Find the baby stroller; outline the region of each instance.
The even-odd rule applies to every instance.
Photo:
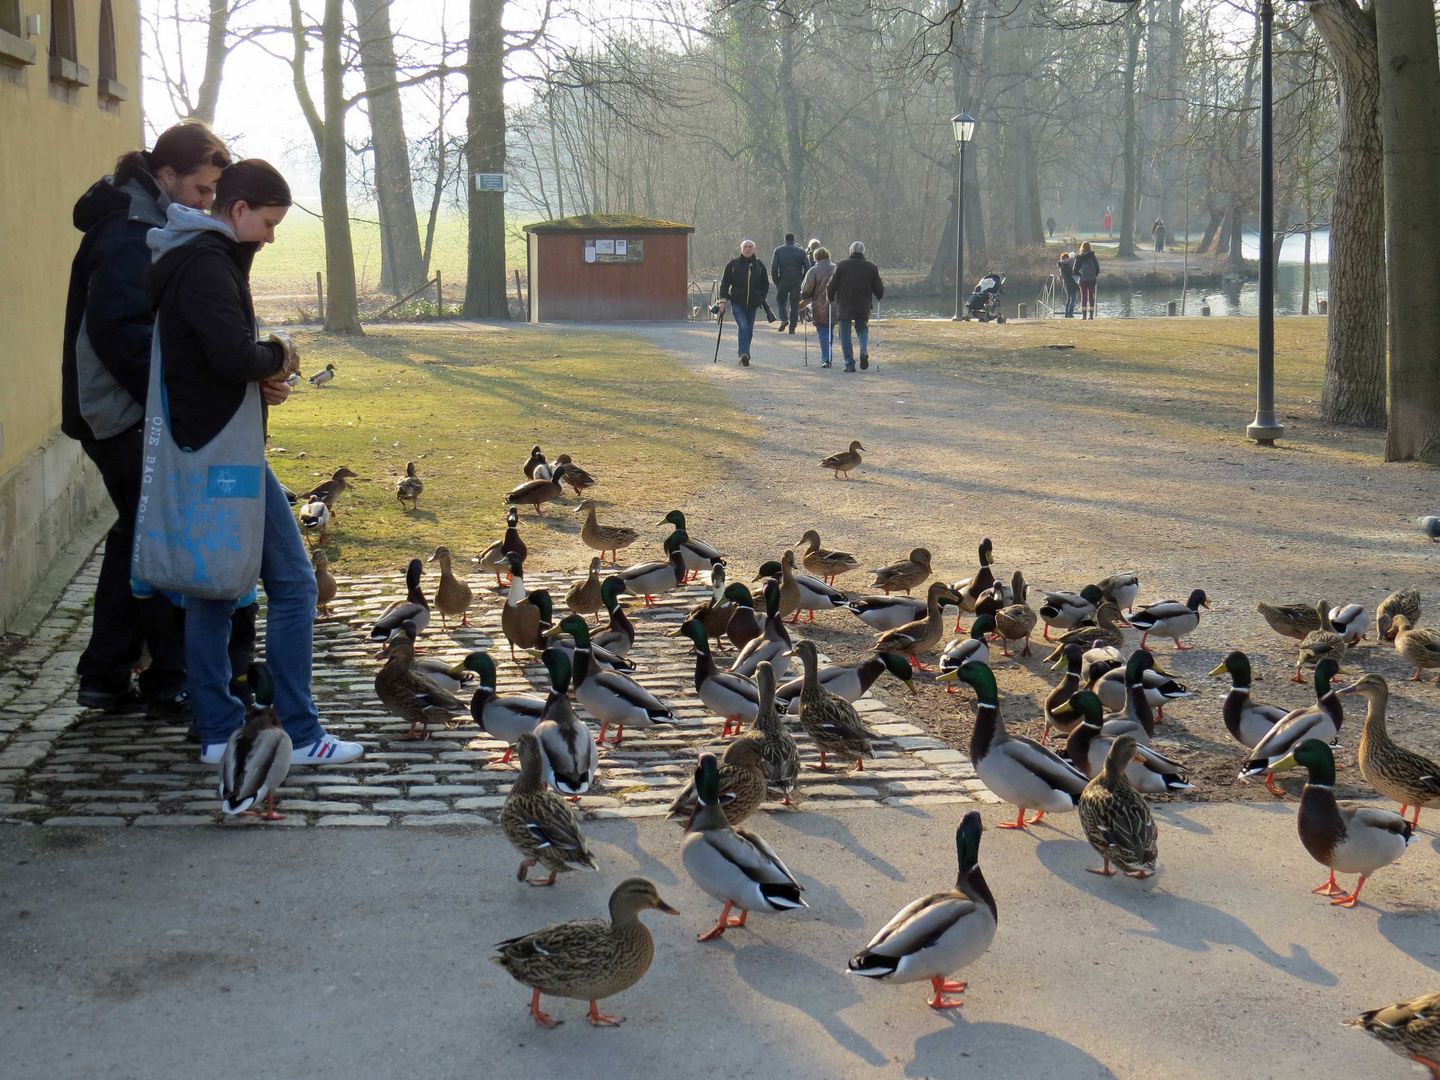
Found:
[[[993,318],[999,325],[1006,321],[1000,310],[999,297],[1003,291],[1004,276],[990,271],[976,284],[967,305],[970,315],[982,322],[988,322]]]

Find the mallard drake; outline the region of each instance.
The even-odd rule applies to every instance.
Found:
[[[1170,678],[1170,673],[1156,666],[1153,654],[1146,649],[1136,648],[1122,668],[1110,670],[1086,688],[1094,692],[1102,681],[1109,679],[1113,684],[1123,669],[1123,714],[1105,722],[1103,734],[1111,738],[1125,733],[1132,734],[1141,745],[1148,745],[1154,735],[1155,708],[1151,703],[1152,687],[1148,684],[1157,676],[1163,680]],[[1112,687],[1107,687],[1103,694],[1096,694],[1102,702],[1112,693]],[[1057,713],[1066,713],[1069,705],[1058,708]],[[1175,684],[1185,694],[1184,687]]]
[[[1327,883],[1311,891],[1331,898],[1331,905],[1354,908],[1366,880],[1377,870],[1397,860],[1406,851],[1414,829],[1401,815],[1379,808],[1338,803],[1334,796],[1335,768],[1332,751],[1325,742],[1314,738],[1303,741],[1275,764],[1276,771],[1302,765],[1308,770],[1308,780],[1302,792],[1297,822],[1302,843],[1313,859],[1331,869]],[[1359,879],[1353,892],[1345,895],[1335,882],[1335,873],[1358,873]]]
[[[428,678],[443,690],[457,697],[465,691],[470,683],[476,681],[477,674],[464,666],[463,659],[460,663],[451,664],[443,660],[427,658],[417,658],[414,662],[414,670]],[[456,727],[462,720],[455,723],[447,723],[446,727]],[[382,657],[388,655],[388,647],[382,651]]]
[[[1023,657],[1031,656],[1030,637],[1037,620],[1036,612],[1026,603],[1028,588],[1022,573],[1016,570],[1012,580],[1012,604],[999,610],[994,616],[995,630],[1001,641],[1004,655],[1009,656],[1008,645],[1010,641],[1024,641]]]
[[[618,746],[622,740],[625,727],[645,729],[658,725],[670,725],[675,719],[674,711],[637,683],[620,672],[603,668],[596,662],[592,653],[587,623],[581,616],[569,615],[558,624],[558,629],[573,636],[575,640],[573,680],[576,699],[602,727],[596,743],[603,743],[607,729],[612,723],[616,728],[613,743]]]
[[[793,623],[797,622],[799,611],[809,612],[807,621],[814,622],[814,612],[836,609],[845,606],[848,601],[846,594],[812,576],[794,573],[796,562],[794,552],[787,549],[780,560],[782,593],[782,618],[784,613],[783,597],[789,586],[793,585],[796,591],[797,605],[789,621]]]
[[[597,870],[598,866],[583,836],[576,811],[562,796],[544,786],[542,776],[544,756],[534,733],[524,733],[518,736],[516,747],[520,762],[520,770],[503,803],[499,820],[505,836],[522,857],[516,880],[535,886],[554,885],[558,874],[575,869]],[[539,863],[551,872],[547,879],[528,879],[529,870]]]
[[[739,653],[729,669],[731,673],[752,677],[759,662],[763,660],[770,663],[778,678],[783,678],[790,668],[791,639],[779,615],[780,585],[772,580],[766,583],[764,591],[767,612],[764,629],[761,635],[749,641]]]
[[[1381,1009],[1368,1010],[1346,1024],[1363,1030],[1398,1054],[1428,1069],[1433,1080],[1440,1080],[1440,991],[1406,1001],[1397,1002]]]
[[[1041,591],[1046,601],[1038,610],[1039,616],[1046,626],[1043,635],[1046,641],[1052,640],[1049,635],[1049,629],[1070,630],[1091,619],[1103,598],[1098,587],[1094,585],[1088,585],[1078,594],[1059,592]]]
[[[1154,666],[1153,654],[1144,649],[1136,649],[1130,659],[1140,665],[1138,672],[1132,672],[1130,662],[1123,667],[1114,667],[1102,673],[1086,687],[1095,693],[1109,712],[1124,711],[1132,687],[1136,685],[1143,687],[1145,700],[1150,708],[1156,711],[1158,718],[1163,719],[1163,709],[1168,702],[1189,697],[1193,694],[1168,671]]]
[[[596,614],[602,607],[601,584],[599,573],[601,562],[600,557],[593,557],[590,562],[589,570],[586,577],[575,582],[565,593],[565,602],[570,611],[582,616]]]
[[[801,560],[804,568],[812,574],[818,576],[827,584],[832,584],[836,576],[858,568],[859,562],[851,552],[822,548],[820,537],[817,530],[809,529],[802,536],[796,547],[806,547]]]
[[[343,465],[335,471],[329,480],[323,481],[309,491],[298,496],[298,501],[307,503],[314,497],[320,498],[333,515],[338,514],[335,501],[348,489],[348,479],[358,479],[358,475]]]
[[[1119,649],[1124,647],[1124,636],[1117,624],[1121,614],[1120,609],[1112,600],[1103,600],[1097,607],[1093,624],[1087,622],[1068,631],[1056,638],[1057,645],[1050,655],[1045,658],[1045,662],[1058,662],[1066,645],[1075,643],[1087,648],[1099,643]]]
[[[476,560],[484,571],[495,573],[497,580],[497,586],[502,584],[500,573],[510,573],[510,555],[515,555],[522,563],[528,553],[528,549],[518,535],[518,513],[515,507],[509,507],[506,512],[507,520],[507,529],[502,539],[489,545]]]
[[[849,479],[849,473],[858,467],[862,462],[862,457],[859,451],[866,450],[858,440],[852,440],[847,450],[830,455],[819,462],[819,467],[831,469],[836,479],[841,479],[841,473],[845,474],[844,478]]]
[[[715,563],[711,569],[711,593],[705,600],[694,606],[687,612],[686,619],[698,619],[705,627],[708,635],[717,641],[725,632],[737,605],[725,597],[726,573],[723,563]],[[750,600],[749,592],[742,587],[740,591],[744,594],[746,601]],[[678,630],[671,630],[667,636],[678,636]]]
[[[988,950],[995,935],[998,907],[978,864],[978,850],[983,827],[979,811],[967,811],[955,834],[958,870],[954,889],[921,897],[904,907],[874,936],[865,949],[850,959],[847,970],[854,975],[899,983],[930,981],[933,993],[926,1003],[935,1010],[959,1007],[964,1002],[946,999],[945,994],[963,992],[968,983],[951,981],[949,975],[974,962]]]
[[[902,591],[908,595],[913,588],[921,584],[931,576],[931,554],[927,549],[919,547],[912,549],[906,558],[872,571],[874,579],[870,586],[883,589],[886,594]]]
[[[584,512],[586,516],[582,522],[580,534],[583,543],[588,547],[599,552],[602,560],[606,551],[611,553],[611,564],[617,564],[618,550],[634,544],[639,538],[639,533],[633,529],[621,526],[603,525],[598,522],[596,516],[597,503],[592,499],[585,499],[576,508],[574,513]]]
[[[994,561],[993,546],[990,538],[983,538],[978,549],[979,566],[975,576],[955,582],[951,587],[959,598],[960,613],[956,617],[955,632],[960,633],[960,615],[966,613],[976,613],[978,603],[996,584],[992,568]]]
[[[1415,674],[1407,681],[1423,681],[1423,670],[1440,666],[1440,631],[1426,628],[1413,628],[1405,615],[1395,615],[1392,620],[1392,626],[1396,651],[1417,668]]]
[[[1103,868],[1086,867],[1089,872],[1109,876],[1115,873],[1109,863],[1114,862],[1128,877],[1145,878],[1155,873],[1158,856],[1158,831],[1148,804],[1135,790],[1126,775],[1127,766],[1137,758],[1137,743],[1131,735],[1121,735],[1111,744],[1106,755],[1103,768],[1086,786],[1079,799],[1078,809],[1082,827],[1091,846],[1102,855]]]
[[[687,573],[682,553],[677,549],[668,550],[666,561],[653,561],[637,564],[620,571],[612,577],[621,581],[624,591],[637,595],[643,595],[646,606],[654,606],[653,594],[668,592],[684,584]]]
[[[558,466],[548,478],[535,478],[521,484],[510,490],[502,500],[502,504],[514,506],[529,505],[533,506],[539,516],[546,516],[543,510],[543,504],[560,500],[564,494],[562,483],[566,466]]]
[[[455,577],[452,568],[452,559],[449,549],[442,545],[437,548],[428,561],[439,563],[440,577],[434,596],[434,606],[442,615],[442,629],[448,629],[446,622],[447,616],[460,615],[462,628],[468,626],[468,610],[473,600],[473,594],[469,585]]]
[[[1054,712],[1065,705],[1081,687],[1080,675],[1084,651],[1079,644],[1069,643],[1059,648],[1063,655],[1060,661],[1066,668],[1066,674],[1060,683],[1047,696],[1043,704],[1044,723],[1040,745],[1047,745],[1049,731],[1054,728],[1066,736],[1081,722],[1080,714],[1071,708],[1058,716]]]
[[[985,663],[971,662],[958,669],[957,677],[975,690],[977,698],[976,718],[969,749],[971,759],[979,779],[999,798],[1017,806],[1017,821],[1001,823],[1000,828],[1025,828],[1038,822],[1046,812],[1057,813],[1073,811],[1088,781],[1084,775],[1051,751],[1027,738],[1009,735],[1000,713],[996,684],[992,670]],[[1027,824],[1025,809],[1034,809],[1038,812]]]
[[[1317,739],[1329,744],[1336,741],[1344,720],[1343,705],[1332,682],[1340,667],[1335,659],[1326,657],[1316,665],[1314,676],[1316,703],[1290,712],[1281,718],[1253,749],[1251,758],[1239,774],[1243,780],[1264,774],[1267,788],[1278,797],[1286,794],[1273,783],[1273,772],[1277,763],[1288,755],[1294,748],[1307,739]]]
[[[1240,651],[1232,651],[1208,675],[1219,676],[1228,673],[1232,679],[1232,687],[1226,696],[1223,708],[1223,718],[1227,729],[1234,738],[1248,749],[1253,750],[1281,719],[1288,715],[1288,710],[1280,706],[1262,704],[1254,701],[1251,695],[1252,671],[1247,655]]]
[[[712,753],[702,754],[693,776],[698,806],[682,842],[682,861],[693,882],[711,897],[725,904],[714,928],[697,939],[703,941],[720,937],[727,929],[744,927],[749,910],[777,913],[807,908],[798,882],[769,844],[749,830],[735,829],[727,822],[719,801],[718,761]],[[730,912],[734,906],[742,910],[739,919],[731,919]]]
[[[762,738],[757,735],[747,735],[733,741],[726,747],[718,767],[718,789],[720,806],[726,820],[732,827],[741,824],[763,803],[767,793],[767,781],[764,765]],[[688,822],[699,807],[693,778],[673,800],[667,811],[667,817],[672,819],[683,818]]]
[[[634,662],[611,651],[597,644],[595,638],[591,637],[589,646],[592,660],[603,669],[627,672],[635,671],[637,666]],[[549,647],[562,651],[570,662],[577,681],[579,677],[576,665],[576,646],[573,640],[564,640],[567,633],[561,625],[542,627],[542,636]],[[543,649],[527,650],[532,657],[538,658],[543,654]]]
[[[590,919],[559,923],[538,931],[495,944],[498,954],[490,960],[508,971],[517,982],[532,988],[531,1013],[538,1025],[551,1029],[562,1023],[540,1010],[540,993],[590,1001],[588,1019],[593,1026],[617,1026],[625,1017],[602,1015],[597,1002],[631,987],[646,973],[653,957],[653,940],[638,916],[641,911],[653,909],[670,915],[679,912],[661,899],[653,882],[637,877],[620,882],[609,899],[609,921]]]
[[[1080,721],[1068,735],[1063,756],[1085,774],[1093,779],[1103,771],[1109,749],[1120,738],[1129,738],[1137,744],[1133,759],[1121,769],[1136,791],[1149,794],[1167,794],[1193,789],[1188,783],[1185,768],[1138,741],[1131,733],[1111,737],[1103,734],[1103,707],[1097,697],[1089,691],[1079,690],[1067,704],[1067,709],[1079,716]]]
[[[1300,644],[1295,665],[1295,674],[1291,681],[1302,682],[1301,667],[1306,664],[1315,664],[1325,658],[1333,658],[1338,662],[1348,647],[1346,639],[1335,630],[1329,619],[1329,606],[1327,601],[1322,600],[1316,606],[1316,612],[1321,628],[1306,635]]]
[[[1097,583],[1103,599],[1114,604],[1117,609],[1133,610],[1135,600],[1138,596],[1140,581],[1138,574],[1131,572],[1110,575]]]
[[[299,521],[302,531],[311,535],[315,544],[322,544],[326,542],[328,525],[330,521],[330,510],[319,496],[311,496],[299,512]]]
[[[598,766],[598,750],[595,739],[589,728],[578,720],[568,700],[572,668],[569,659],[558,649],[546,649],[542,658],[552,681],[552,688],[547,698],[541,720],[533,730],[543,752],[542,777],[545,783],[573,801],[586,792],[595,779]]]
[[[680,626],[680,635],[689,638],[696,649],[695,689],[703,704],[724,721],[722,737],[755,720],[759,705],[759,694],[755,683],[745,676],[718,670],[713,661],[704,627],[697,620],[689,620]]]
[[[255,694],[255,704],[248,709],[245,723],[230,735],[221,758],[219,793],[222,812],[228,815],[249,814],[253,805],[264,799],[266,809],[256,816],[266,821],[283,820],[285,816],[274,811],[274,794],[283,783],[290,769],[293,747],[291,738],[280,723],[273,707],[274,685],[267,664],[255,663],[248,670],[247,679]]]
[[[557,456],[551,467],[552,475],[559,467],[564,466],[563,480],[573,489],[577,497],[583,496],[585,490],[598,484],[598,480],[589,472],[575,464],[569,453]]]
[[[941,609],[941,599],[948,597],[954,600],[955,594],[945,582],[932,582],[927,592],[927,618],[881,634],[876,639],[875,650],[906,654],[914,666],[921,670],[928,670],[918,659],[919,655],[933,650],[944,634],[945,624]]]
[[[1398,745],[1389,736],[1386,721],[1389,687],[1382,677],[1368,673],[1350,687],[1340,691],[1341,696],[1363,696],[1367,702],[1367,714],[1358,752],[1358,762],[1362,775],[1381,795],[1400,803],[1402,819],[1410,806],[1416,807],[1412,823],[1417,829],[1421,808],[1440,808],[1440,765],[1427,757]]]
[[[386,642],[407,622],[413,622],[417,632],[423,631],[429,624],[430,613],[429,604],[421,588],[423,565],[419,558],[409,561],[406,573],[407,594],[405,599],[392,602],[372,627],[368,639],[373,642]]]
[[[317,372],[308,378],[308,382],[317,389],[321,388],[333,380],[335,372],[335,367],[333,363],[327,363],[324,369]]]
[[[881,632],[895,629],[925,617],[927,600],[910,596],[886,594],[856,597],[848,600],[845,606],[861,620],[873,629]]]
[[[501,614],[502,631],[510,646],[512,662],[521,663],[515,650],[543,648],[541,633],[541,609],[530,601],[525,588],[522,565],[518,558],[510,556],[510,586]]]
[[[311,558],[317,590],[317,618],[330,616],[329,605],[335,600],[338,590],[338,584],[330,571],[328,557],[324,551],[318,549],[312,552]]]
[[[396,496],[403,508],[408,501],[410,510],[418,508],[418,499],[424,489],[423,481],[417,476],[415,462],[407,463],[405,475],[396,482]]]
[[[685,514],[677,509],[669,512],[658,524],[670,524],[675,528],[666,542],[665,549],[668,554],[672,546],[678,547],[684,557],[687,569],[692,573],[708,572],[716,560],[723,560],[723,555],[719,550],[689,536]]]
[[[763,661],[757,667],[755,678],[758,697],[758,705],[756,717],[751,726],[749,733],[760,740],[762,757],[768,786],[781,792],[784,806],[795,806],[793,796],[797,787],[801,763],[798,747],[794,739],[785,728],[778,716],[774,673],[769,664]]]
[[[1320,629],[1320,620],[1313,605],[1304,603],[1293,603],[1274,605],[1261,602],[1257,604],[1257,610],[1272,629],[1279,635],[1297,640],[1303,640],[1307,634]]]
[[[819,682],[826,690],[853,703],[864,695],[882,674],[888,672],[907,686],[912,694],[918,693],[913,678],[913,669],[905,658],[893,653],[881,652],[872,655],[857,663],[827,665],[818,671]],[[798,712],[800,694],[804,676],[788,680],[775,691],[776,705],[781,712]]]
[[[820,754],[819,770],[827,770],[826,753],[856,758],[856,770],[863,770],[863,757],[874,756],[869,735],[852,703],[822,687],[818,675],[818,653],[814,641],[804,640],[795,645],[794,652],[800,657],[804,670],[799,702],[799,723],[815,744]]]
[[[414,642],[409,632],[402,632],[387,643],[385,650],[386,662],[375,677],[374,686],[377,697],[388,712],[409,723],[410,727],[401,740],[428,739],[430,722],[446,722],[451,717],[466,715],[466,706],[424,673],[415,669]]]
[[[987,636],[995,630],[995,619],[993,615],[985,614],[977,617],[972,624],[968,636],[952,640],[942,650],[939,666],[940,673],[935,680],[946,683],[947,692],[955,692],[955,685],[958,680],[956,673],[963,664],[970,662],[988,663],[990,655]]]
[[[545,710],[545,700],[531,695],[497,695],[495,663],[488,653],[481,651],[469,653],[463,662],[464,668],[477,674],[478,684],[470,703],[470,713],[476,724],[487,734],[508,743],[504,756],[489,763],[493,765],[509,762],[521,735],[533,733]]]
[[[1171,638],[1177,650],[1184,650],[1190,648],[1181,644],[1181,638],[1190,634],[1198,627],[1200,620],[1199,609],[1211,607],[1204,589],[1194,589],[1183,604],[1175,601],[1162,601],[1156,604],[1144,606],[1130,615],[1129,621],[1132,626],[1142,630],[1141,648],[1145,648],[1149,633]]]
[[[653,883],[642,877],[627,877],[611,893],[611,919],[578,919],[497,943],[498,956],[491,956],[490,963],[498,963],[519,984],[534,989],[530,999],[530,1014],[542,1028],[559,1027],[563,1022],[540,1010],[540,993],[590,1002],[589,1022],[596,1027],[616,1027],[626,1017],[607,1017],[600,1012],[599,999],[610,998],[641,981],[655,953],[655,943],[639,917],[640,912],[679,913],[661,898]]]
[[[1393,640],[1396,632],[1393,623],[1394,616],[1404,615],[1411,626],[1417,625],[1421,614],[1421,599],[1418,590],[1410,587],[1391,594],[1377,607],[1375,619],[1378,631],[1383,640]]]
[[[551,478],[551,469],[546,456],[539,445],[534,445],[529,456],[522,469],[525,480],[531,480],[538,479],[547,480]]]
[[[1335,631],[1345,638],[1350,645],[1356,645],[1362,640],[1370,625],[1371,619],[1369,612],[1361,605],[1352,603],[1333,607],[1329,610],[1328,614]]]
[[[602,601],[609,616],[607,628],[591,638],[594,644],[618,656],[626,656],[633,646],[636,631],[619,603],[619,596],[624,590],[624,583],[618,577],[612,576],[603,580],[601,588]]]

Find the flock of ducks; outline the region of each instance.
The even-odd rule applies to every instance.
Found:
[[[1165,703],[1191,695],[1147,647],[1154,636],[1183,651],[1210,603],[1204,591],[1137,607],[1139,575],[1121,572],[1072,592],[1043,591],[1035,608],[1022,571],[997,581],[993,542],[981,540],[974,575],[956,583],[932,581],[931,553],[920,547],[871,572],[871,595],[846,594],[834,582],[863,565],[852,553],[826,548],[817,529],[805,530],[794,549],[761,564],[751,584],[729,581],[723,552],[692,537],[680,509],[665,514],[664,558],[619,568],[617,554],[640,539],[637,530],[601,522],[585,491],[598,481],[565,454],[550,462],[537,445],[524,465],[525,481],[506,494],[507,529],[476,561],[507,590],[500,624],[514,662],[541,658],[552,683],[547,697],[497,693],[495,658],[476,650],[457,666],[416,657],[416,643],[434,613],[466,623],[474,592],[456,576],[446,547],[429,556],[441,575],[432,597],[425,594],[419,558],[407,566],[407,595],[388,606],[369,633],[385,661],[374,682],[378,700],[422,739],[432,724],[472,721],[519,759],[519,772],[501,811],[502,831],[521,857],[518,879],[552,886],[563,872],[598,869],[573,804],[595,781],[600,743],[675,720],[673,709],[630,678],[635,631],[621,597],[653,599],[705,574],[712,590],[674,632],[694,648],[696,694],[734,737],[720,757],[705,752],[668,813],[685,824],[680,857],[694,883],[723,906],[703,942],[745,925],[749,913],[782,914],[807,908],[803,888],[771,844],[743,825],[772,794],[792,805],[802,762],[782,717],[790,713],[817,746],[820,770],[872,756],[871,738],[852,703],[887,673],[914,692],[913,672],[938,653],[936,681],[972,689],[977,703],[969,753],[979,779],[1017,813],[998,827],[1025,830],[1047,815],[1074,812],[1102,864],[1093,873],[1147,878],[1159,865],[1159,832],[1145,796],[1188,790],[1186,769],[1150,746]],[[1262,777],[1275,794],[1273,773],[1294,767],[1308,770],[1297,819],[1301,844],[1330,874],[1317,891],[1339,906],[1354,907],[1367,878],[1402,855],[1424,808],[1440,808],[1440,765],[1392,741],[1386,727],[1388,684],[1372,673],[1341,689],[1341,661],[1373,622],[1362,605],[1321,602],[1257,606],[1274,631],[1298,642],[1295,679],[1312,666],[1316,703],[1292,711],[1254,700],[1250,659],[1234,650],[1210,674],[1232,680],[1221,714],[1226,729],[1247,753],[1241,777]],[[638,915],[647,910],[675,913],[646,879],[630,878],[613,890],[607,920],[571,921],[499,943],[493,960],[532,991],[531,1012],[543,1027],[559,1023],[541,1010],[541,993],[589,1001],[592,1024],[614,1024],[597,1003],[638,982],[650,965],[654,942]],[[955,888],[920,898],[899,911],[847,965],[851,974],[898,983],[928,981],[932,1009],[958,1006],[951,976],[988,950],[996,927],[996,902],[978,865],[981,817],[971,810],[957,828]],[[598,554],[563,598],[569,613],[556,621],[549,592],[526,589],[517,509],[559,501],[566,485],[580,498],[581,541]],[[274,818],[273,793],[289,767],[284,732],[274,720],[267,675],[259,664],[253,713],[228,746],[220,791],[227,813],[262,803]],[[1001,713],[990,648],[1029,655],[1036,627],[1054,647],[1047,659],[1065,674],[1044,701],[1041,740],[1009,734]],[[1366,1013],[1354,1023],[1440,1075],[1440,994]],[[1417,671],[1440,667],[1440,632],[1420,627],[1420,594],[1409,588],[1387,597],[1374,613],[1374,626]],[[802,613],[844,609],[876,632],[871,655],[856,663],[822,665],[815,642],[790,636]],[[1402,812],[1336,802],[1334,751],[1344,720],[1344,699],[1364,699],[1366,712],[1357,762],[1364,778]],[[324,526],[353,473],[344,468],[302,499],[325,506]],[[861,465],[860,442],[820,462],[839,479]],[[411,462],[396,495],[413,507],[422,489]],[[325,563],[316,551],[322,604],[335,596]],[[574,713],[572,695],[601,726],[597,737]],[[1143,632],[1138,647],[1124,655],[1126,626]],[[1349,893],[1336,884],[1335,874],[1359,875]],[[734,659],[723,667],[714,650],[729,646]]]

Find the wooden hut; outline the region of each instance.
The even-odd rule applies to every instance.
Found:
[[[604,214],[576,216],[526,225],[528,265],[528,322],[683,321],[688,317],[688,245],[693,226],[633,215]]]

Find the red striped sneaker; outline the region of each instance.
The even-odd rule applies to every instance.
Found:
[[[294,747],[292,754],[292,765],[302,765],[313,766],[348,763],[363,757],[365,747],[361,743],[341,740],[326,732],[320,739],[306,745]]]

